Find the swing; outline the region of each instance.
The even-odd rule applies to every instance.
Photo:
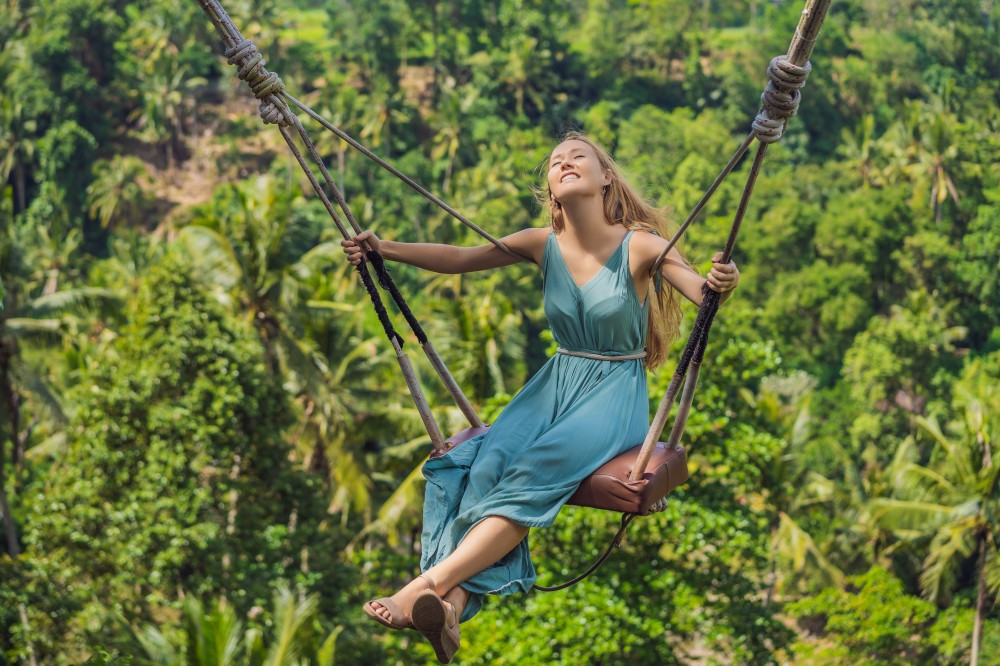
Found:
[[[565,583],[549,587],[534,585],[534,590],[553,591],[568,587],[596,570],[619,544],[633,518],[666,509],[666,495],[688,479],[686,449],[679,443],[686,424],[709,335],[722,295],[705,286],[698,315],[668,388],[659,405],[643,443],[610,460],[584,479],[567,503],[622,513],[621,526],[606,550],[587,571]],[[252,42],[245,39],[217,0],[198,0],[223,42],[228,63],[238,67],[237,76],[247,82],[260,104],[259,113],[264,124],[275,124],[343,237],[348,239],[362,231],[293,108],[293,105],[436,205],[511,256],[531,261],[510,248],[285,91],[280,77],[264,68],[265,61]],[[394,348],[399,366],[432,444],[431,458],[440,455],[487,430],[489,426],[483,423],[420,326],[386,269],[383,258],[365,242],[366,260],[356,266],[385,334]],[[649,273],[658,293],[663,288],[660,268],[666,256],[755,140],[759,142],[729,233],[720,263],[729,263],[739,230],[768,146],[781,139],[788,120],[797,113],[801,90],[811,69],[809,59],[831,0],[808,0],[786,55],[774,57],[767,68],[768,82],[761,96],[761,106],[745,139],[655,261]],[[366,264],[370,262],[380,286],[390,294],[452,398],[470,423],[470,427],[445,440],[430,410],[408,356],[402,351],[403,341],[393,326]],[[355,234],[350,234],[292,136],[293,127]],[[682,394],[667,443],[657,441],[679,390]]]

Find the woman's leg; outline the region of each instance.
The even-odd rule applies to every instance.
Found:
[[[454,607],[460,616],[470,594],[457,585],[498,561],[518,544],[529,531],[529,527],[520,525],[504,517],[498,516],[488,516],[470,530],[451,554],[425,573],[434,581],[437,593],[447,602]],[[408,584],[393,596],[393,601],[408,613],[417,594],[427,588],[424,580],[416,579]],[[374,603],[375,611],[390,620],[391,616],[386,608]]]
[[[495,563],[512,550],[528,534],[529,528],[518,524],[505,517],[490,515],[480,522],[470,530],[451,554],[426,572],[434,581],[439,594],[446,593],[463,581]]]

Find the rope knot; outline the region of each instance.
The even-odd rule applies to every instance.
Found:
[[[762,108],[751,125],[759,141],[763,143],[774,143],[781,139],[788,119],[796,114],[801,97],[800,89],[804,86],[811,69],[811,63],[800,66],[789,62],[786,55],[780,55],[771,60],[767,69],[768,83],[761,96]]]
[[[255,97],[261,100],[260,111],[260,116],[264,122],[284,125],[288,124],[281,109],[274,99],[264,99],[284,91],[283,83],[276,73],[268,72],[264,66],[266,62],[251,40],[243,39],[238,43],[225,51],[228,63],[237,66],[237,74],[238,78],[248,83]]]

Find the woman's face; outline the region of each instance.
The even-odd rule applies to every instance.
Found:
[[[610,177],[605,173],[593,148],[584,141],[572,139],[559,144],[550,155],[547,175],[549,190],[557,201],[564,203],[573,198],[602,197],[602,188],[610,182]]]

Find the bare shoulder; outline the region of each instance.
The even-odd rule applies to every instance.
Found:
[[[546,239],[550,231],[550,227],[533,227],[523,229],[504,237],[502,240],[509,248],[520,254],[532,257],[535,263],[540,266],[544,250]]]
[[[637,268],[642,272],[648,272],[652,269],[653,263],[668,244],[668,240],[658,235],[642,230],[636,230],[630,249],[630,254],[635,257],[638,264]],[[669,269],[672,265],[681,268],[688,272],[692,271],[675,246],[671,249],[662,265],[664,269]]]
[[[653,262],[667,244],[667,240],[653,233],[643,230],[636,230],[630,243],[629,252],[631,256],[635,257],[638,263],[638,268],[643,271],[648,271],[651,267]]]

